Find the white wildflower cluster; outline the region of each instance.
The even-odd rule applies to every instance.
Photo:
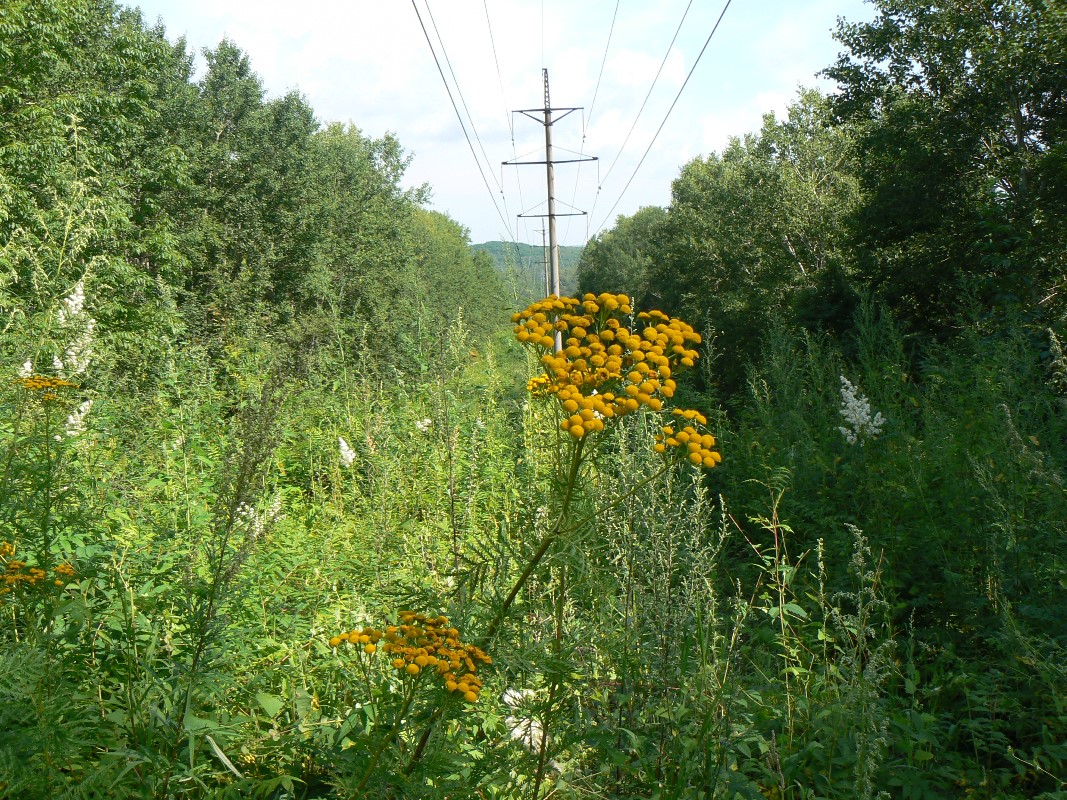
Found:
[[[341,463],[344,468],[350,468],[354,463],[356,459],[356,453],[349,444],[343,437],[339,436],[338,438],[339,454]]]
[[[545,735],[542,724],[537,720],[529,716],[529,710],[524,707],[528,701],[534,697],[534,691],[529,689],[522,690],[508,689],[503,696],[503,702],[514,712],[506,717],[505,722],[510,732],[510,738],[516,741],[530,753],[539,753]]]
[[[34,366],[32,360],[27,359],[19,370],[19,377],[24,378],[31,378],[34,374]]]
[[[881,431],[887,419],[878,411],[873,416],[869,400],[860,393],[858,389],[846,377],[840,376],[842,404],[840,412],[848,427],[837,428],[845,437],[849,445],[858,443],[862,446],[866,438],[875,438]]]
[[[433,425],[433,420],[429,418],[425,418],[415,422],[415,426],[419,432],[426,433],[430,430]]]
[[[91,409],[93,402],[90,398],[82,402],[78,408],[70,413],[65,424],[65,430],[66,436],[73,438],[85,432],[85,419]]]
[[[246,528],[253,539],[258,539],[265,533],[269,525],[281,517],[282,497],[280,493],[273,498],[270,506],[263,512],[258,511],[248,503],[241,502],[238,507],[236,513],[237,520]]]
[[[72,293],[63,300],[57,315],[58,323],[63,326],[83,314],[85,301],[84,286],[84,278],[76,284]]]
[[[1050,358],[1048,367],[1049,375],[1049,383],[1055,392],[1061,395],[1067,395],[1067,358],[1065,358],[1063,346],[1054,331],[1050,327],[1047,331],[1049,338],[1049,350]]]
[[[60,327],[69,331],[68,343],[62,358],[56,356],[53,361],[54,372],[68,377],[82,373],[88,367],[92,354],[93,336],[96,322],[85,310],[84,277],[76,285],[70,295],[63,299],[57,314],[57,320]]]

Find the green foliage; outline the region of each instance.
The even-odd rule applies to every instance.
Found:
[[[760,134],[733,140],[721,155],[713,154],[685,165],[672,187],[672,204],[656,237],[659,257],[649,270],[644,290],[659,308],[687,315],[699,329],[714,330],[716,346],[723,352],[718,380],[726,393],[733,394],[743,386],[743,364],[749,357],[751,346],[776,319],[799,319],[813,328],[846,329],[856,300],[847,275],[851,261],[844,249],[842,224],[857,200],[857,185],[851,174],[850,135],[848,129],[831,127],[827,100],[814,91],[803,91],[783,122],[767,114]]]
[[[859,320],[859,345],[850,369],[830,342],[777,332],[750,383],[751,400],[733,438],[724,435],[724,450],[737,452],[729,496],[742,505],[757,499],[740,479],[768,468],[789,469],[793,549],[822,547],[830,575],[848,557],[850,543],[839,535],[847,524],[863,523],[865,536],[882,550],[879,587],[890,607],[890,625],[909,632],[907,657],[893,681],[903,681],[908,707],[881,707],[896,790],[909,797],[944,795],[953,785],[995,796],[1026,795],[1040,771],[1016,766],[1008,749],[1043,748],[1047,739],[1045,723],[1029,724],[1043,715],[1043,695],[1062,685],[1063,673],[1048,669],[1062,651],[1065,630],[1045,614],[1062,584],[1064,572],[1059,519],[1065,495],[1056,475],[1061,434],[1047,427],[1060,425],[1048,376],[1024,338],[963,343],[927,358],[921,385],[908,380],[903,342],[885,317],[869,314]],[[838,375],[845,370],[887,420],[880,435],[851,445],[838,429],[844,422]]]
[[[644,208],[589,244],[575,278],[586,289],[625,290],[711,328],[701,373],[675,395],[710,418],[725,461],[705,477],[668,470],[651,448],[661,430],[637,413],[583,451],[560,429],[559,410],[525,395],[526,363],[501,334],[503,307],[536,287],[492,275],[502,259],[539,275],[541,252],[471,245],[461,224],[419,207],[426,193],[402,188],[408,158],[398,140],[319,121],[297,93],[269,100],[241,49],[226,40],[207,53],[207,72],[195,83],[187,48],[105,0],[6,3],[0,23],[0,563],[0,797],[296,797],[1057,798],[1067,789],[1065,466],[1067,379],[1058,279],[1064,261],[1062,3],[922,4],[882,0],[873,25],[843,26],[836,98],[803,91],[785,119],[683,168],[669,209]],[[411,696],[385,661],[368,668],[328,644],[334,633],[391,620],[405,608],[443,614],[494,657],[477,704],[451,705],[444,690]]]
[[[418,229],[418,273],[416,279],[421,290],[419,321],[428,328],[425,332],[431,339],[444,337],[457,308],[473,336],[478,340],[486,338],[497,329],[505,307],[503,282],[485,251],[470,248],[468,231],[451,219],[437,212],[419,211],[417,215]]]
[[[588,242],[583,251],[578,265],[579,289],[581,293],[621,292],[633,298],[642,307],[654,307],[656,298],[651,283],[653,268],[662,258],[659,240],[668,214],[660,207],[645,207],[629,217],[620,215],[614,227]]]
[[[474,250],[488,253],[494,266],[504,281],[515,308],[521,308],[546,295],[544,249],[540,246],[513,242],[491,241],[472,245]],[[572,297],[577,290],[579,260],[583,247],[559,245],[561,293]]]
[[[837,37],[848,49],[826,73],[842,86],[834,104],[838,114],[855,122],[862,158],[857,173],[866,196],[853,222],[855,246],[862,255],[862,269],[883,292],[887,302],[915,328],[941,336],[960,320],[961,299],[975,293],[983,311],[992,314],[1040,315],[1040,305],[1062,273],[1062,210],[1055,198],[1062,187],[1060,144],[1064,106],[1067,10],[1061,2],[950,3],[935,7],[910,0],[879,0],[877,18],[869,24],[840,24]]]

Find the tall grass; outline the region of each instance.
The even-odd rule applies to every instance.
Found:
[[[916,363],[888,318],[865,308],[856,339],[844,346],[821,336],[771,330],[749,370],[748,394],[727,412],[691,393],[715,427],[725,463],[708,474],[663,467],[651,416],[630,415],[575,460],[553,406],[526,397],[511,378],[524,362],[507,341],[472,342],[459,320],[447,338],[423,345],[420,374],[384,374],[340,346],[297,359],[254,339],[235,338],[221,347],[152,346],[168,356],[134,381],[114,358],[101,328],[98,367],[49,399],[18,382],[19,353],[35,351],[71,281],[6,336],[0,432],[0,505],[7,575],[39,567],[50,581],[11,581],[0,601],[0,796],[51,796],[875,798],[1059,796],[1067,773],[1063,598],[1065,567],[1062,388],[1048,335],[962,341]],[[339,632],[395,624],[402,608],[439,614],[492,656],[477,703],[463,703],[427,677],[416,685],[375,654],[366,658],[328,641]],[[843,433],[841,375],[887,420],[880,431],[852,444]],[[78,434],[66,434],[67,419],[92,397]],[[101,303],[90,274],[87,307]],[[342,459],[339,436],[354,454]]]

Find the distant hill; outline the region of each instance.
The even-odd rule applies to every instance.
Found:
[[[485,252],[492,258],[494,265],[504,280],[507,290],[507,295],[518,306],[524,306],[544,296],[544,252],[542,247],[528,244],[499,241],[471,244],[472,249]],[[583,247],[579,246],[560,246],[560,274],[561,292],[565,295],[574,295],[577,289],[577,266]]]

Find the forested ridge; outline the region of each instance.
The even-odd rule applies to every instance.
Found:
[[[490,255],[496,268],[513,293],[510,299],[517,305],[525,305],[544,296],[545,292],[545,247],[516,242],[491,241],[472,245],[473,249]],[[582,247],[561,245],[558,249],[561,293],[565,295],[573,295],[577,288],[577,264],[583,249]]]
[[[1058,0],[876,0],[872,23],[839,22],[831,93],[801,89],[785,115],[680,169],[667,208],[644,207],[570,253],[575,297],[541,298],[537,251],[511,242],[472,246],[463,223],[426,208],[433,187],[403,188],[408,157],[399,138],[319,119],[298,92],[269,98],[239,42],[209,48],[199,77],[187,44],[112,0],[17,0],[0,5],[0,651],[0,797],[1044,798],[1067,797],[1067,360],[1067,6]]]

